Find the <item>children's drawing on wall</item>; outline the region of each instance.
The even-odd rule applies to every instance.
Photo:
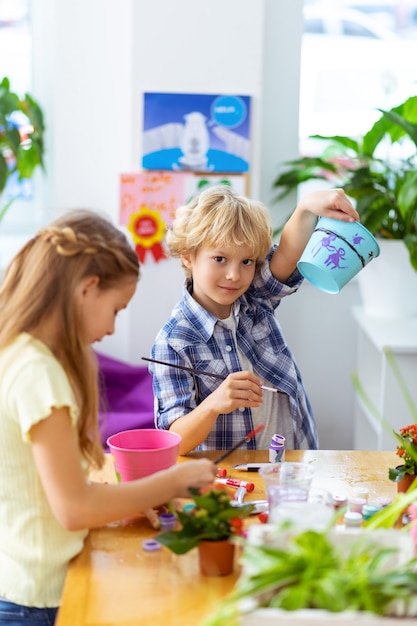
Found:
[[[197,174],[193,172],[172,172],[156,170],[120,174],[120,192],[119,223],[126,228],[132,240],[139,258],[142,263],[150,258],[157,262],[167,258],[164,246],[166,230],[172,223],[178,206],[185,204],[209,186],[224,184],[240,195],[246,195],[248,175],[244,174]]]
[[[162,171],[153,171],[151,172],[125,173],[120,175],[120,199],[119,220],[120,224],[126,227],[133,241],[138,257],[143,264],[148,256],[156,262],[167,258],[163,243],[167,229],[171,224],[177,207],[185,202],[186,194],[186,180],[194,175],[189,173],[173,173]]]
[[[205,172],[249,172],[250,150],[250,96],[191,94],[144,93],[143,146],[142,166],[146,169]]]

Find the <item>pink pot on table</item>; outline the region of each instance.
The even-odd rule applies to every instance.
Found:
[[[178,458],[181,436],[176,433],[170,431],[154,429],[134,429],[120,432],[112,435],[106,440],[113,458],[116,472],[122,483],[147,476],[175,465]]]

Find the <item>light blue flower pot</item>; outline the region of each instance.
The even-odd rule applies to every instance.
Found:
[[[327,293],[336,294],[361,270],[373,259],[379,255],[380,251],[377,241],[369,231],[359,222],[345,222],[325,217],[321,217],[297,265],[299,271],[312,285]]]

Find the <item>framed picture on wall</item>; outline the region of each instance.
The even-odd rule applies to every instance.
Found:
[[[160,93],[150,92],[144,94],[143,134],[142,141],[143,150],[142,165],[143,169],[170,170],[178,171],[243,173],[249,171],[250,163],[250,123],[251,101],[250,96],[240,95],[223,95]]]
[[[249,193],[249,174],[230,174],[194,173],[193,175],[185,179],[185,186],[186,202],[188,202],[196,195],[200,193],[209,187],[220,185],[224,185],[228,187],[237,194],[245,196]]]

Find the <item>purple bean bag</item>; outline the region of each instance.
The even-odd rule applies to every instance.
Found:
[[[152,387],[152,377],[146,366],[133,366],[96,352],[98,361],[99,371],[100,403],[99,426],[102,445],[107,449],[106,439],[111,435],[124,430],[140,428],[154,428],[153,392]]]

